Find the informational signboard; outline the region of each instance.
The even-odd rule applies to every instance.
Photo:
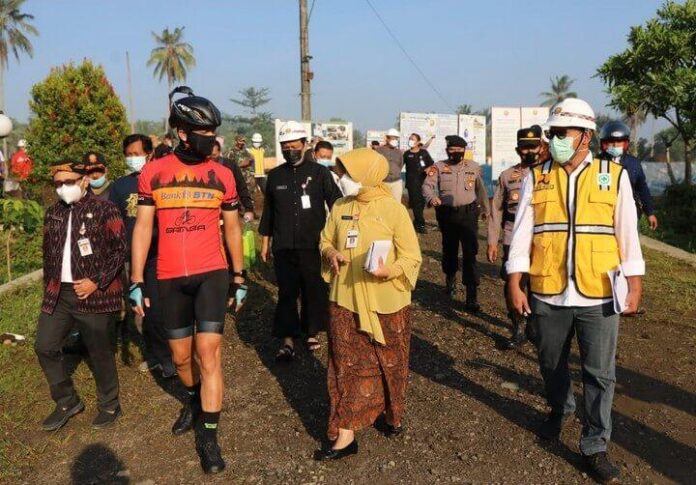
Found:
[[[333,157],[339,156],[353,149],[353,127],[352,123],[316,123],[313,128],[313,137],[322,140],[330,142],[334,148]]]
[[[517,144],[516,137],[517,130],[536,124],[542,125],[548,117],[548,107],[491,107],[491,121],[492,151],[491,155],[492,163],[492,179],[496,180],[501,172],[519,162],[519,157],[515,150]]]
[[[276,148],[276,152],[277,166],[285,162],[282,156],[280,144],[278,140],[279,136],[280,129],[288,120],[275,119],[275,132]],[[311,136],[312,131],[310,122],[300,122],[304,127],[308,137]]]
[[[432,158],[436,161],[447,159],[445,136],[458,133],[458,115],[451,114],[400,113],[400,131],[401,135],[400,144],[401,149],[407,149],[409,136],[413,133],[419,134],[423,143],[427,143],[434,136],[433,140],[427,148]]]
[[[377,141],[381,144],[384,143],[386,132],[385,130],[366,130],[366,147],[370,147],[373,141]]]
[[[458,134],[467,141],[467,148],[465,156],[468,160],[473,160],[483,166],[486,162],[486,120],[485,116],[471,115],[459,115]]]

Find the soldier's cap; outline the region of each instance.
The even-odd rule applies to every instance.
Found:
[[[535,147],[539,145],[541,141],[542,132],[542,128],[538,125],[534,125],[527,128],[523,128],[517,131],[517,144],[518,148],[529,147]]]
[[[449,135],[445,137],[446,143],[447,148],[454,147],[458,147],[465,148],[467,147],[467,143],[465,139],[457,135]]]
[[[87,175],[87,166],[84,162],[71,160],[67,159],[61,159],[52,164],[50,168],[50,172],[52,176],[59,172],[67,172],[74,173],[80,175]]]

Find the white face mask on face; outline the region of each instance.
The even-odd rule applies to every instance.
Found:
[[[362,187],[361,183],[354,181],[346,172],[339,180],[339,185],[344,196],[353,196],[357,195],[359,191]]]
[[[414,140],[413,139],[409,139],[408,142],[408,147],[411,148],[415,147],[417,142]]]
[[[397,139],[390,139],[389,142],[388,142],[391,147],[396,148],[397,148],[399,144],[399,140]]]
[[[76,202],[80,200],[83,196],[84,192],[79,182],[72,185],[63,185],[55,190],[56,192],[61,199],[67,204],[71,204]]]
[[[261,142],[252,142],[252,146],[255,148],[257,148],[261,147]]]

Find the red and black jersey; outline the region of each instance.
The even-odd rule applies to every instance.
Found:
[[[227,168],[211,160],[195,164],[184,164],[174,153],[146,164],[139,177],[138,190],[138,205],[156,206],[159,233],[158,246],[157,279],[168,279],[198,274],[227,267],[220,229],[220,217],[221,211],[238,209],[238,199],[233,173]]]

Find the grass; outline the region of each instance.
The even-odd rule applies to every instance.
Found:
[[[42,231],[40,227],[37,231],[31,234],[21,233],[15,235],[11,243],[11,264],[12,278],[16,279],[21,276],[41,268],[43,263],[42,258]],[[0,284],[6,283],[8,280],[5,250],[6,237],[4,233],[1,233],[0,241],[2,242],[2,254],[0,268]]]

